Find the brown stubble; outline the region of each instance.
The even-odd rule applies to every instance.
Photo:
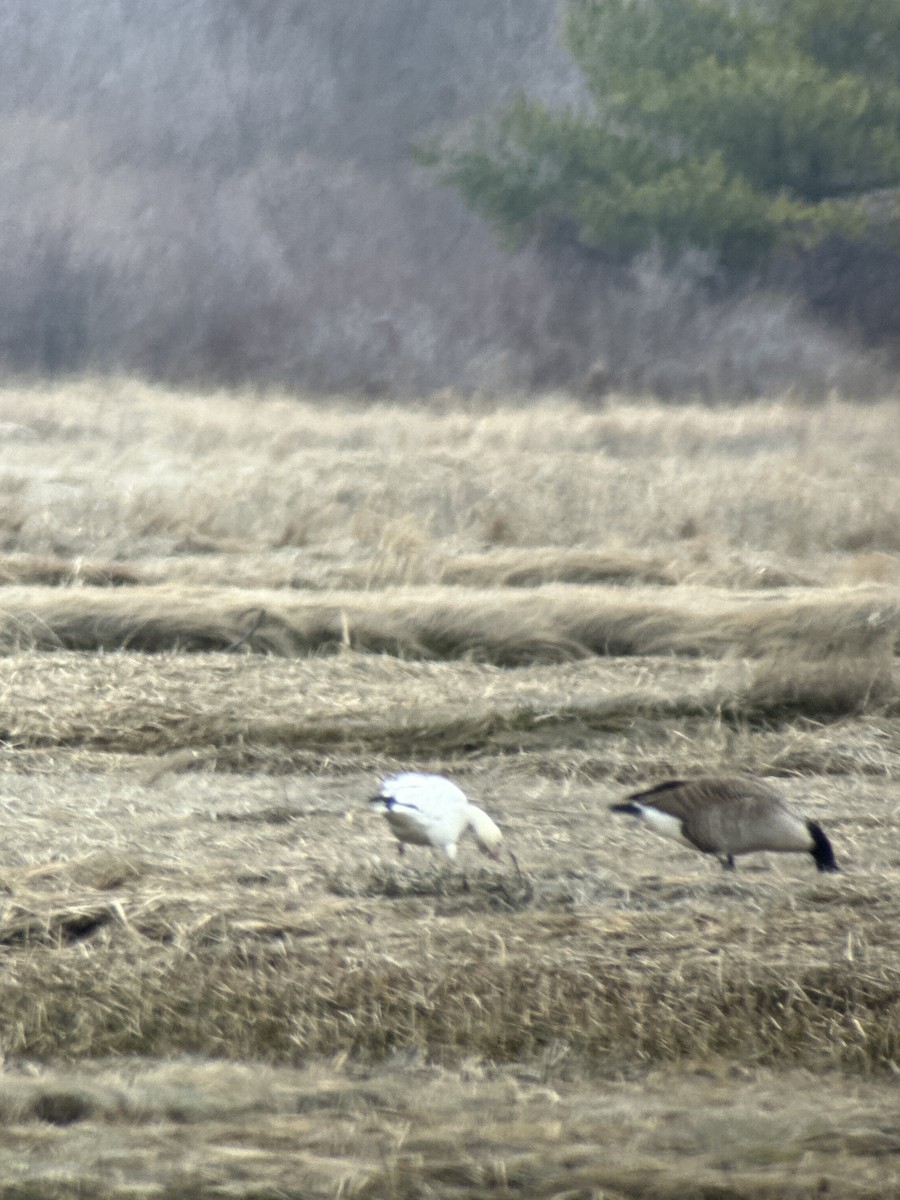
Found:
[[[0,874],[4,1149],[0,1169],[36,1194],[280,1196],[558,1195],[792,1197],[884,1197],[896,1190],[896,1076],[900,1055],[897,600],[897,405],[803,407],[784,399],[732,411],[615,401],[593,413],[557,396],[523,411],[510,404],[433,409],[169,393],[122,381],[3,393],[0,412],[21,429],[0,498],[4,542],[0,714],[5,849]],[[606,812],[627,791],[671,776],[739,772],[768,776],[789,803],[827,829],[842,871],[824,878],[806,856],[748,855],[727,875],[715,862]],[[489,863],[466,841],[454,866],[423,849],[398,859],[390,832],[364,802],[379,774],[406,767],[449,772],[499,823],[522,871]]]

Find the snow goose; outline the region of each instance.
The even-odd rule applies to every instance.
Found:
[[[403,854],[406,844],[426,845],[441,849],[451,861],[456,858],[458,842],[467,830],[471,831],[480,850],[493,859],[499,860],[502,838],[501,830],[484,811],[471,803],[460,788],[445,776],[405,771],[382,780],[378,792],[370,801],[372,808],[383,813],[398,842],[398,851]],[[515,857],[510,853],[513,863],[518,868]]]
[[[726,869],[734,869],[734,856],[759,851],[810,852],[819,871],[838,871],[831,843],[819,825],[798,815],[785,805],[776,791],[766,783],[753,779],[708,777],[685,781],[669,781],[642,792],[634,793],[624,802],[611,805],[611,811],[635,815],[658,832],[687,844],[704,853],[715,855]]]

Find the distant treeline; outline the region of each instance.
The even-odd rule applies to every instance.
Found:
[[[595,397],[614,387],[663,395],[747,396],[796,386],[808,393],[873,394],[885,386],[900,272],[879,249],[866,256],[835,239],[765,279],[728,277],[703,253],[686,252],[673,265],[652,250],[629,262],[563,240],[506,250],[458,198],[410,160],[410,142],[432,134],[452,137],[472,119],[523,92],[553,108],[587,103],[580,76],[558,38],[564,0],[454,0],[454,4],[406,0],[151,0],[136,6],[117,0],[7,0],[0,10],[0,361],[8,371],[45,374],[114,369],[166,380],[242,384],[250,381],[379,394],[573,387]]]

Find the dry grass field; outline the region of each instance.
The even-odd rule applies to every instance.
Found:
[[[258,396],[172,394],[123,380],[0,390],[0,764],[5,837],[0,866],[0,1198],[351,1198],[515,1197],[545,1200],[780,1200],[900,1197],[900,451],[900,403],[805,405],[794,397],[723,411],[620,400],[589,412],[558,396],[506,406],[445,396],[405,408]],[[606,811],[626,791],[670,776],[717,772],[762,774],[831,835],[842,873],[820,876],[807,856],[751,855],[733,872]],[[449,772],[500,823],[524,873],[484,860],[467,841],[454,867],[421,849],[399,858],[387,827],[365,804],[380,774],[404,767]]]

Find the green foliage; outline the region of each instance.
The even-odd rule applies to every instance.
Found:
[[[866,222],[865,193],[900,184],[900,89],[895,66],[900,57],[900,7],[895,0],[867,0],[849,7],[837,0],[757,0],[737,6],[717,0],[569,0],[564,36],[592,99],[590,109],[555,111],[519,96],[503,111],[476,123],[461,140],[433,142],[417,155],[509,241],[569,224],[583,242],[630,254],[656,242],[671,250],[700,245],[731,264],[758,261],[780,244],[810,244],[833,230],[853,234]]]

